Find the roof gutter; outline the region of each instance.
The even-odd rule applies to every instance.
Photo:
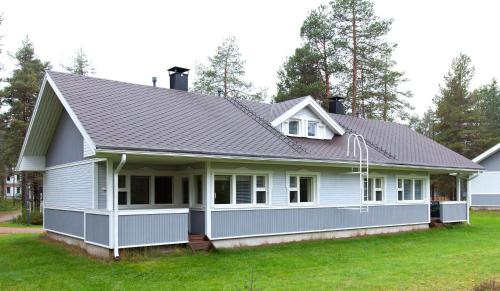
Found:
[[[125,164],[127,158],[126,154],[122,154],[120,162],[115,169],[113,173],[113,222],[114,220],[113,227],[113,233],[114,237],[113,241],[114,249],[114,257],[116,261],[120,259],[119,255],[118,232],[118,177],[119,173]]]
[[[157,151],[151,150],[149,151],[141,149],[121,149],[102,147],[103,146],[96,148],[96,154],[124,154],[144,156],[158,156],[171,157],[192,158],[213,159],[228,160],[251,161],[262,161],[279,163],[286,162],[295,163],[299,162],[309,164],[334,165],[347,166],[358,166],[358,163],[354,161],[337,161],[313,159],[287,158],[282,158],[263,156],[232,155],[195,152]],[[437,170],[452,172],[479,172],[483,170],[475,168],[434,167],[436,166],[415,165],[393,164],[376,163],[369,163],[373,167],[393,168],[404,169]]]

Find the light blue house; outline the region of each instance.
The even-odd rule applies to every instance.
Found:
[[[170,76],[172,89],[139,85],[56,72],[47,72],[17,167],[18,171],[40,171],[44,177],[44,227],[53,237],[77,244],[97,255],[109,255],[112,249],[116,258],[122,248],[190,243],[195,248],[202,242],[193,240],[204,238],[218,248],[404,231],[427,228],[430,221],[430,174],[456,174],[457,180],[475,173],[482,167],[402,125],[380,121],[375,121],[326,112],[311,96],[274,104],[266,104],[187,92],[187,73],[179,68],[173,68]],[[468,202],[458,195],[458,200],[441,204],[440,218],[445,222],[468,221]],[[341,113],[341,101],[333,100],[330,108]]]
[[[477,157],[472,160],[485,168],[485,171],[473,177],[470,181],[471,202],[471,206],[475,208],[491,208],[500,209],[500,142]]]

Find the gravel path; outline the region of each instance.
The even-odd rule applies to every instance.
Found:
[[[0,227],[0,235],[5,234],[9,234],[28,233],[42,233],[45,231],[41,228],[37,228],[21,227]]]
[[[10,212],[0,212],[0,222],[6,222],[18,217],[21,213],[20,211],[12,211]]]

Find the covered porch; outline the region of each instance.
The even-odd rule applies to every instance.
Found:
[[[450,174],[443,174],[431,175],[431,220],[438,220],[443,223],[465,222],[469,223],[469,205],[468,180],[470,174],[460,173],[454,173]]]

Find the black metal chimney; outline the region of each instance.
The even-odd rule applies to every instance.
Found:
[[[329,98],[330,99],[329,106],[329,113],[340,114],[344,115],[345,113],[345,109],[342,102],[345,98],[337,96],[334,96]]]
[[[188,91],[188,73],[189,69],[178,67],[173,67],[168,70],[170,78],[170,88],[173,89]]]
[[[154,87],[156,87],[157,77],[152,77],[153,88]]]

